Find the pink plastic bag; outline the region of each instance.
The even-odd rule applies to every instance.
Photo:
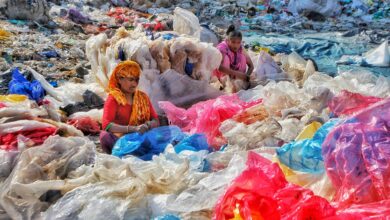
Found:
[[[164,110],[171,124],[178,126],[184,131],[193,134],[198,133],[202,133],[206,135],[209,145],[217,148],[226,143],[226,141],[219,130],[221,123],[246,109],[262,102],[259,100],[248,103],[241,101],[236,94],[233,95],[227,95],[221,96],[216,99],[209,100],[204,102],[197,103],[187,110],[175,106],[169,102],[159,102],[160,108]]]
[[[330,109],[335,115],[339,116],[346,115],[350,115],[368,107],[369,106],[373,104],[383,100],[384,99],[370,96],[365,96],[357,93],[353,93],[345,90],[343,90],[340,94],[333,98],[328,105]]]
[[[236,178],[223,196],[217,203],[213,219],[223,220],[234,219],[254,220],[271,219],[275,220],[282,219],[325,219],[323,218],[334,216],[336,211],[325,199],[314,195],[312,191],[303,188],[299,186],[288,183],[285,178],[283,173],[277,164],[273,163],[253,152],[249,152],[247,164],[247,168],[240,176]]]
[[[368,108],[349,119],[343,124],[337,127],[329,133],[325,141],[322,146],[322,150],[326,171],[337,191],[334,200],[340,210],[355,204],[363,204],[381,201],[382,200],[390,200],[390,128],[389,124],[390,120],[390,98]]]

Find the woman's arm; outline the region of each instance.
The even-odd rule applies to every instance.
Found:
[[[244,52],[246,59],[247,62],[246,62],[248,66],[248,69],[246,74],[248,75],[246,76],[249,76],[253,73],[254,67],[253,63],[250,57],[247,52]]]
[[[219,67],[219,71],[223,72],[224,73],[229,75],[230,76],[238,78],[244,80],[248,79],[247,78],[246,74],[242,72],[238,71],[231,70],[231,69],[226,67],[222,65]]]
[[[106,130],[112,133],[119,133],[123,134],[136,132],[140,132],[140,126],[127,126],[119,125],[114,123],[110,123],[107,127]]]

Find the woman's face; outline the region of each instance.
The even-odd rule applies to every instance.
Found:
[[[138,85],[138,78],[130,77],[126,77],[120,76],[118,77],[118,81],[121,91],[128,94],[133,94],[135,91]]]
[[[231,51],[232,50],[233,52],[237,52],[240,49],[242,41],[243,40],[237,37],[233,37],[235,38],[229,38],[228,41],[228,45]]]

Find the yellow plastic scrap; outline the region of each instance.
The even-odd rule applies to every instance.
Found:
[[[0,29],[0,41],[5,41],[9,39],[12,35],[11,33],[3,29]]]
[[[253,51],[257,53],[261,52],[259,51],[264,51],[268,53],[270,53],[270,49],[265,47],[263,47],[255,46],[254,50]]]
[[[302,131],[297,137],[295,140],[297,141],[300,140],[309,139],[313,138],[313,137],[316,132],[322,125],[321,123],[315,121],[305,127]]]
[[[234,218],[230,219],[231,220],[243,220],[240,214],[239,208],[239,204],[236,204],[236,207],[233,212],[234,214]]]
[[[12,103],[22,102],[28,99],[27,96],[23,95],[12,94],[10,95],[0,95],[0,102],[14,102]]]

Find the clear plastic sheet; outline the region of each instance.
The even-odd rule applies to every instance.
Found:
[[[192,79],[189,77],[178,73],[173,70],[170,70],[157,77],[157,78],[151,86],[152,90],[149,96],[158,114],[163,114],[163,110],[159,106],[158,101],[168,101],[178,107],[187,108],[198,102],[216,98],[224,94],[223,93],[213,88],[209,85],[207,81],[199,81]]]
[[[48,138],[45,143],[41,146],[24,150],[21,154],[11,174],[1,187],[0,200],[0,204],[10,217],[14,219],[31,219],[39,217],[41,211],[45,211],[52,202],[60,196],[60,191],[64,186],[66,182],[63,180],[73,171],[85,164],[87,165],[94,162],[95,151],[95,147],[93,143],[83,138],[63,138],[56,136]]]

